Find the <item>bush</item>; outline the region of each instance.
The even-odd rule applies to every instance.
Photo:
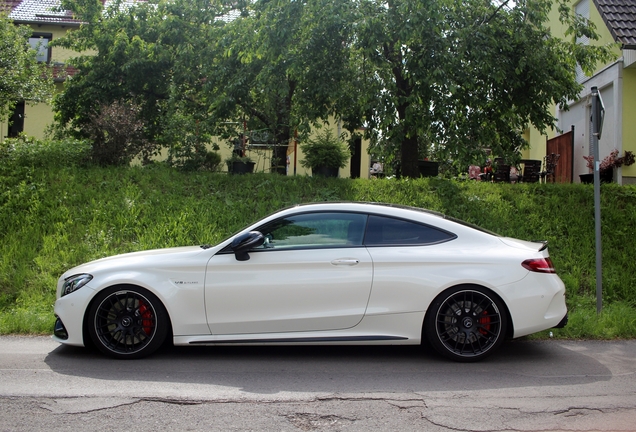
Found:
[[[319,134],[315,139],[311,139],[300,146],[305,158],[301,162],[301,166],[314,170],[319,167],[342,168],[346,166],[347,162],[351,155],[342,140],[334,136],[330,130],[326,130],[323,134]]]
[[[140,156],[144,162],[150,162],[150,158],[157,153],[161,146],[145,138],[144,133],[145,125],[140,116],[141,107],[131,102],[116,101],[109,105],[104,104],[100,106],[100,111],[90,116],[90,121],[87,132],[93,142],[92,158],[94,162],[102,166],[115,165],[127,165],[135,157]]]
[[[556,337],[635,337],[636,283],[636,249],[624,246],[633,242],[636,219],[636,187],[610,184],[602,186],[603,264],[604,315],[596,320],[594,296],[595,273],[593,187],[579,184],[496,184],[484,182],[462,182],[433,178],[378,181],[278,176],[259,173],[247,176],[230,176],[198,170],[185,173],[162,164],[139,167],[78,167],[55,163],[36,169],[0,169],[0,284],[0,333],[21,332],[51,332],[56,280],[62,272],[80,263],[110,255],[138,250],[197,244],[214,244],[248,224],[274,211],[297,203],[327,201],[361,201],[382,202],[428,208],[479,225],[503,235],[530,240],[548,240],[550,254],[559,275],[565,283],[572,322],[564,329],[552,330]],[[32,154],[24,149],[2,143],[2,154],[15,162],[17,154]],[[20,161],[46,161],[45,157],[23,156]],[[65,147],[60,143],[52,143],[50,147]]]
[[[166,161],[167,165],[178,169],[182,171],[192,172],[193,171],[205,171],[216,172],[220,170],[221,161],[221,157],[217,152],[200,149],[199,150],[191,153],[187,156],[183,156],[179,158],[171,157]]]
[[[47,167],[80,166],[85,166],[89,164],[91,157],[91,144],[85,140],[66,139],[56,140],[39,140],[34,138],[30,138],[23,135],[18,138],[9,138],[0,144],[0,159],[4,165],[10,165],[42,168]]]

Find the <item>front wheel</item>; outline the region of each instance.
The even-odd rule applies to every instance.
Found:
[[[166,338],[168,327],[168,317],[164,307],[156,296],[144,289],[136,287],[111,287],[98,294],[89,311],[88,320],[88,330],[94,344],[101,352],[109,356],[120,359],[135,359],[145,357],[158,349]]]
[[[478,361],[489,355],[499,347],[505,338],[507,322],[505,310],[500,300],[483,288],[472,286],[459,286],[446,291],[440,295],[431,303],[425,319],[424,332],[428,340],[435,350],[444,356],[456,361],[465,362]]]

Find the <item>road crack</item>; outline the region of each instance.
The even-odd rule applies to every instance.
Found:
[[[307,431],[325,427],[332,427],[344,423],[352,423],[358,420],[357,419],[334,415],[323,415],[312,413],[300,413],[288,414],[284,416],[291,424],[300,429]]]

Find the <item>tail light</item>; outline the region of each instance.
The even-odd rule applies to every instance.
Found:
[[[548,256],[547,258],[543,258],[531,259],[525,260],[521,265],[528,270],[533,272],[544,273],[556,273],[553,265],[551,260]]]

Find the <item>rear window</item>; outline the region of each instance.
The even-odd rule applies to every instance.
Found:
[[[427,225],[395,218],[374,215],[370,215],[368,221],[364,243],[367,246],[408,245],[426,245],[435,244],[452,240],[457,237],[455,234]]]

